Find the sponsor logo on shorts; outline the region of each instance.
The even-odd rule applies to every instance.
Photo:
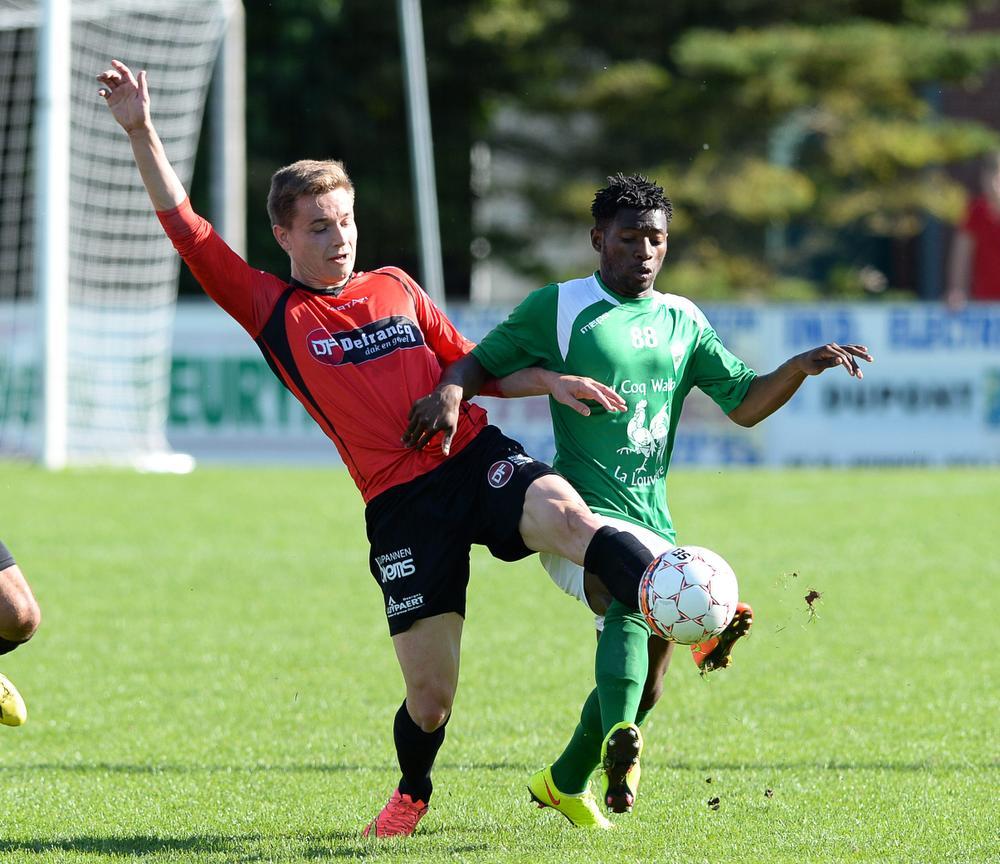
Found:
[[[420,607],[424,605],[424,599],[422,594],[415,594],[403,598],[398,602],[390,595],[387,602],[386,611],[387,617],[394,617]]]
[[[389,355],[398,350],[422,347],[424,343],[422,332],[414,322],[403,316],[389,316],[348,331],[331,332],[325,328],[317,328],[310,332],[306,338],[308,352],[319,362],[328,365],[358,364]]]
[[[526,454],[522,453],[515,453],[507,457],[507,460],[515,465],[524,465],[533,463],[535,460]]]
[[[375,560],[380,570],[381,580],[383,584],[413,575],[416,569],[412,556],[412,551],[408,546],[392,552],[377,556]]]
[[[494,463],[490,467],[487,475],[490,486],[497,489],[501,488],[507,484],[514,472],[514,466],[510,460],[501,460]]]

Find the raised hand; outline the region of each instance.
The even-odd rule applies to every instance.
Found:
[[[859,379],[863,379],[863,373],[856,358],[860,358],[871,364],[873,358],[865,346],[852,344],[843,346],[836,343],[829,343],[802,354],[796,358],[801,372],[807,375],[817,375],[827,369],[842,365],[850,375]]]
[[[98,75],[97,79],[103,86],[98,92],[105,100],[114,118],[128,134],[150,126],[150,104],[145,71],[140,71],[137,79],[127,66],[119,61],[111,60],[111,68]]]

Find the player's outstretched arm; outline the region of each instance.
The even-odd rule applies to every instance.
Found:
[[[864,377],[858,359],[871,363],[873,358],[865,346],[830,343],[792,357],[772,372],[755,378],[751,383],[742,402],[727,415],[740,426],[751,427],[781,408],[797,390],[808,376],[817,375],[828,369],[842,367],[853,377],[860,380]]]
[[[461,401],[481,393],[490,375],[473,354],[468,354],[445,369],[438,385],[430,394],[415,401],[410,411],[408,427],[403,437],[404,445],[419,449],[426,445],[437,432],[443,431],[442,450],[447,455],[457,425]],[[549,395],[585,416],[590,414],[591,409],[583,400],[591,401],[611,412],[626,410],[626,403],[612,388],[586,377],[561,374],[536,367],[528,367],[499,379],[497,386],[500,395],[510,398],[539,395]]]
[[[571,408],[584,416],[590,416],[591,410],[584,400],[592,402],[610,412],[620,412],[628,409],[625,400],[611,388],[589,377],[557,373],[537,367],[528,367],[501,378],[497,383],[501,395],[510,398],[541,395],[550,395],[557,401]]]
[[[137,79],[127,65],[112,59],[111,67],[98,75],[97,80],[103,85],[98,92],[104,99],[113,117],[128,135],[137,167],[154,208],[158,211],[172,210],[182,203],[188,195],[169,161],[151,120],[146,71],[140,71]]]

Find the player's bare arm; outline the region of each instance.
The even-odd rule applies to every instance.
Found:
[[[727,415],[734,421],[743,427],[752,427],[779,409],[791,398],[807,377],[820,374],[828,369],[842,367],[851,376],[861,380],[864,374],[857,360],[872,362],[873,358],[865,346],[852,344],[842,346],[836,343],[830,343],[792,357],[772,372],[753,379],[742,402]]]
[[[188,195],[169,161],[151,119],[149,95],[145,70],[140,71],[137,78],[125,64],[112,59],[111,67],[96,76],[102,87],[98,92],[104,99],[113,117],[128,135],[137,167],[154,208],[158,211],[166,211],[178,207]]]
[[[426,445],[437,432],[445,431],[441,447],[446,455],[449,451],[451,439],[457,427],[460,402],[479,394],[490,376],[475,357],[470,354],[445,369],[438,387],[425,397],[416,400],[410,410],[408,427],[402,441],[405,445],[419,449]],[[503,396],[511,398],[541,395],[549,395],[587,417],[592,410],[583,400],[591,401],[611,412],[627,410],[624,399],[609,387],[585,376],[564,375],[537,367],[528,367],[499,379],[497,387]]]

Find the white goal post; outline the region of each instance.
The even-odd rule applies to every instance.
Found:
[[[162,232],[133,164],[127,140],[97,94],[96,76],[113,57],[148,73],[158,131],[184,185],[190,184],[207,93],[228,21],[243,12],[239,0],[0,0],[0,455],[38,459],[51,468],[69,464],[116,464],[158,470],[184,470],[191,460],[171,452],[166,437],[172,334],[179,260]]]

